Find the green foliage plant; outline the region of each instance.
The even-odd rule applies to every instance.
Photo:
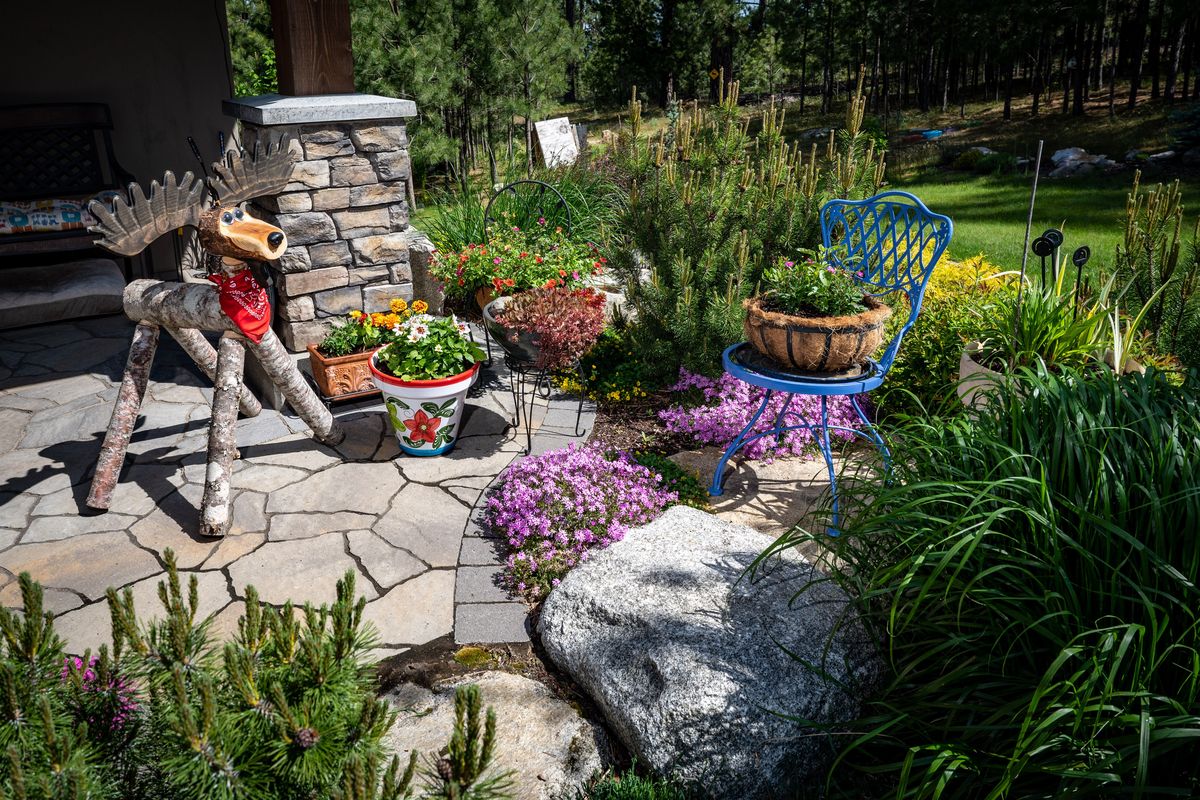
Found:
[[[1015,302],[1015,279],[980,255],[954,262],[945,254],[934,269],[927,285],[921,312],[897,354],[885,383],[875,394],[880,412],[887,414],[928,412],[955,413],[962,407],[954,389],[965,344],[979,336],[981,310],[986,307],[1002,308]],[[907,318],[906,310],[892,314],[886,336],[891,337]]]
[[[709,497],[706,485],[697,474],[681,466],[666,456],[650,451],[635,451],[632,455],[634,461],[663,477],[662,484],[666,490],[678,494],[678,499],[668,505],[683,505],[705,510],[709,509]]]
[[[793,531],[778,546],[820,543],[822,570],[852,597],[886,664],[885,676],[856,720],[838,727],[840,753],[827,774],[832,797],[863,797],[851,778],[869,775],[894,798],[1022,798],[1193,797],[1200,794],[1200,668],[1200,540],[1190,533],[1200,528],[1200,399],[1194,371],[1179,388],[1153,373],[1120,376],[1106,369],[1085,376],[1067,368],[1056,374],[1041,369],[1016,372],[975,415],[909,419],[895,430],[893,469],[844,483],[858,505],[838,537]]]
[[[426,790],[424,797],[442,800],[507,800],[512,797],[513,772],[497,770],[493,762],[496,739],[496,714],[490,706],[484,715],[480,689],[475,683],[457,687],[455,694],[455,719],[453,733],[446,753],[435,761],[425,774]]]
[[[874,192],[883,179],[883,158],[861,126],[864,105],[861,93],[849,106],[846,130],[830,137],[823,168],[818,161],[815,143],[808,157],[783,137],[784,116],[772,103],[762,114],[760,128],[752,135],[738,108],[738,84],[733,82],[714,105],[685,108],[673,130],[652,138],[641,135],[641,102],[631,101],[628,126],[621,134],[613,156],[628,190],[628,203],[611,250],[615,268],[627,286],[626,294],[636,311],[643,350],[669,376],[681,365],[706,374],[718,369],[721,349],[740,338],[744,313],[741,302],[757,287],[764,266],[802,247],[814,247],[819,241],[817,214],[822,200],[830,196],[859,198]]]
[[[158,585],[162,612],[149,622],[139,618],[130,589],[108,592],[113,647],[101,646],[98,657],[66,658],[63,645],[42,607],[42,589],[25,574],[20,577],[25,613],[0,612],[4,642],[0,670],[0,797],[42,800],[88,798],[226,800],[234,798],[341,797],[351,800],[395,800],[408,794],[396,761],[385,767],[382,741],[395,716],[385,701],[375,698],[374,674],[367,656],[375,635],[362,621],[365,598],[355,599],[353,572],[337,583],[336,602],[316,608],[264,607],[252,587],[246,588],[246,608],[234,639],[221,647],[211,639],[212,618],[200,618],[197,578],[181,583],[173,552],[166,550],[167,578]]]
[[[448,296],[467,296],[479,289],[489,289],[499,296],[536,288],[560,286],[577,287],[602,272],[608,260],[600,254],[596,245],[571,239],[560,225],[551,227],[547,218],[539,218],[528,228],[503,223],[494,226],[487,242],[469,244],[460,252],[437,252],[431,266],[431,273],[443,283]]]
[[[24,572],[18,579],[24,609],[21,615],[0,607],[0,787],[0,797],[36,800],[78,800],[116,796],[111,789],[112,778],[101,762],[102,749],[89,740],[87,722],[70,713],[72,691],[62,678],[66,660],[62,641],[53,630],[53,616],[43,608],[43,589]],[[112,668],[107,649],[101,652],[105,674]],[[107,733],[102,723],[100,733]]]
[[[565,374],[556,378],[560,387],[569,392],[580,392],[595,401],[607,403],[626,403],[643,401],[662,386],[661,369],[649,362],[636,340],[633,328],[623,317],[614,316],[613,322],[602,331],[594,346],[580,360],[579,370],[576,375]]]
[[[691,796],[685,789],[668,779],[655,777],[647,777],[637,774],[632,768],[621,775],[606,775],[599,779],[589,790],[585,800],[688,800]]]
[[[401,322],[415,313],[422,313],[429,307],[425,301],[417,300],[411,306],[402,297],[390,300],[389,311],[368,313],[358,310],[350,311],[346,318],[334,324],[317,348],[325,357],[335,357],[364,352],[380,347],[394,340],[397,331]]]
[[[863,286],[856,277],[854,264],[838,252],[844,253],[844,248],[828,248],[821,244],[817,250],[802,250],[796,260],[780,257],[763,271],[761,285],[768,309],[796,316],[817,317],[849,316],[865,311]]]
[[[1183,240],[1183,217],[1182,194],[1178,181],[1166,186],[1158,185],[1148,191],[1142,191],[1139,170],[1127,200],[1124,239],[1117,247],[1116,263],[1121,292],[1132,309],[1146,308],[1144,324],[1159,351],[1176,355],[1188,366],[1200,366],[1200,218],[1187,244]]]
[[[404,381],[436,380],[459,375],[487,357],[484,351],[473,339],[468,325],[451,317],[436,317],[426,314],[413,314],[398,325],[394,340],[379,351],[376,357],[382,367],[392,375]]]

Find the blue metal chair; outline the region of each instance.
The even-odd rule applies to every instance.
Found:
[[[895,358],[903,338],[920,313],[928,278],[952,237],[953,225],[949,217],[931,212],[918,198],[903,191],[887,191],[861,201],[835,200],[825,203],[819,214],[824,245],[842,245],[871,294],[880,298],[902,291],[909,301],[909,318],[888,343],[880,360],[870,359],[858,375],[829,377],[789,372],[759,354],[747,341],[726,348],[722,358],[725,371],[734,377],[766,390],[761,405],[740,434],[733,440],[718,463],[709,492],[713,496],[721,495],[726,463],[743,446],[767,435],[781,439],[785,432],[802,428],[808,429],[819,446],[827,466],[833,500],[830,532],[836,535],[840,521],[835,469],[829,435],[831,429],[858,436],[875,445],[883,456],[885,469],[890,469],[890,451],[862,408],[857,397],[881,385]],[[863,429],[828,425],[828,400],[829,396],[848,396]],[[789,407],[795,394],[820,397],[820,421],[811,421]],[[751,433],[776,392],[788,395],[768,431]],[[787,424],[790,418],[798,419],[798,424]]]

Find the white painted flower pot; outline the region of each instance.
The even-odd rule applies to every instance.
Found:
[[[382,391],[387,415],[402,451],[411,456],[434,456],[444,454],[453,448],[459,431],[466,395],[479,370],[478,362],[462,373],[442,379],[404,381],[380,370],[375,353],[370,360],[371,373],[376,386]]]
[[[960,359],[959,372],[959,381],[957,385],[957,392],[963,405],[969,408],[981,408],[986,405],[988,390],[993,389],[1001,383],[1003,375],[976,362],[972,356],[982,348],[981,342],[976,341],[967,342]]]

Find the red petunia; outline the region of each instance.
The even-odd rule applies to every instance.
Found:
[[[436,439],[438,428],[442,422],[441,418],[428,416],[423,410],[418,410],[412,418],[403,423],[408,430],[410,438],[418,442],[423,441],[433,444]]]

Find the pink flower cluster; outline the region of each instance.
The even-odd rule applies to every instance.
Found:
[[[99,659],[93,656],[89,660],[86,667],[80,657],[66,657],[60,674],[64,683],[71,677],[72,665],[81,678],[83,695],[81,699],[81,715],[91,728],[106,727],[110,730],[120,729],[139,708],[133,687],[123,678],[112,674],[103,686],[95,668]]]
[[[661,476],[622,454],[609,457],[596,445],[572,446],[526,458],[504,470],[487,502],[485,520],[492,531],[504,537],[511,552],[507,558],[506,582],[510,591],[536,599],[551,590],[572,567],[588,558],[590,552],[622,539],[629,528],[650,522],[678,497],[675,492],[664,490]]]
[[[761,403],[765,390],[725,374],[713,379],[681,369],[679,381],[671,388],[673,392],[699,396],[700,403],[680,402],[659,412],[659,417],[665,424],[668,431],[691,435],[698,443],[727,447],[747,424]],[[811,432],[804,427],[784,434],[782,442],[777,444],[774,436],[764,436],[745,446],[740,452],[748,459],[756,460],[791,455],[810,457],[816,452],[816,446]],[[833,426],[858,429],[859,421],[847,397],[829,397],[828,412],[831,439],[848,440],[854,435],[846,431],[832,430]],[[805,421],[820,425],[820,399],[813,396],[795,395],[790,402],[787,424],[798,425]],[[776,393],[754,427],[753,432],[765,432],[772,428],[786,396]]]

